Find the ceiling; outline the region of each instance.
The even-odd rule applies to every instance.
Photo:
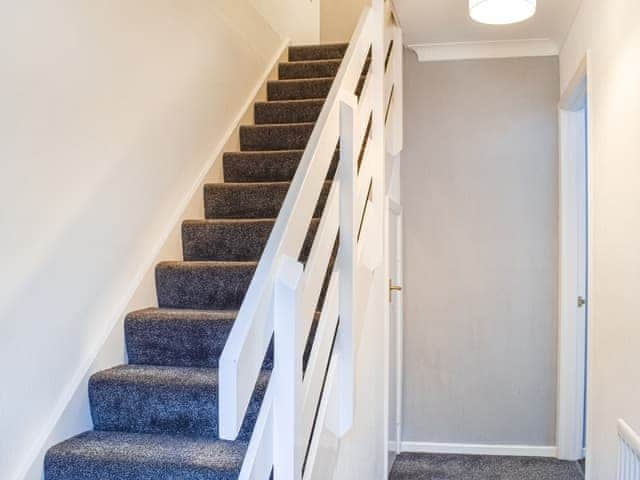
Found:
[[[468,0],[393,0],[404,32],[406,45],[454,43],[467,42],[494,42],[518,40],[550,40],[559,49],[562,45],[582,0],[538,0],[537,13],[533,18],[518,24],[502,26],[485,25],[474,22],[468,15]]]

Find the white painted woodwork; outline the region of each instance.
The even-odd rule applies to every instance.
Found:
[[[273,405],[274,387],[273,383],[270,383],[265,394],[262,406],[256,422],[238,480],[268,480],[270,476],[272,467],[274,463],[274,450],[273,446],[274,424]]]
[[[627,423],[622,420],[618,420],[619,455],[618,460],[618,469],[617,480],[640,480],[640,437]]]
[[[384,251],[380,247],[385,207],[383,191],[384,159],[384,38],[398,38],[398,30],[391,21],[389,4],[379,0],[364,10],[295,175],[220,360],[220,433],[222,438],[235,439],[241,426],[270,341],[274,338],[274,371],[261,408],[240,476],[241,480],[267,480],[273,470],[275,480],[293,480],[310,479],[316,466],[322,429],[328,428],[339,437],[344,436],[353,425],[356,360],[376,270],[383,263]],[[340,161],[305,267],[297,261],[339,139],[340,143]],[[340,244],[304,374],[303,355],[316,314],[316,309],[338,234]],[[359,99],[354,94],[370,50],[373,54],[370,71]],[[372,123],[359,170],[358,163],[371,118]],[[400,72],[395,67],[386,79],[397,83]],[[382,194],[371,195],[375,189]]]
[[[276,278],[273,309],[275,326],[274,351],[274,384],[277,398],[273,405],[274,415],[274,425],[278,426],[273,436],[274,450],[274,479],[279,480],[302,478],[302,450],[304,446],[299,426],[300,422],[302,363],[302,354],[305,342],[299,325],[300,315],[299,301],[300,297],[299,288],[303,270],[303,265],[290,257],[284,257],[280,270]]]
[[[415,51],[420,62],[500,58],[536,57],[541,56],[557,56],[560,50],[556,43],[548,39],[527,39],[523,40],[489,41],[412,44],[408,47]]]
[[[587,131],[586,92],[586,61],[579,67],[573,82],[564,91],[559,106],[560,151],[559,174],[560,179],[559,218],[559,317],[558,340],[558,378],[556,436],[559,459],[574,461],[584,457],[585,391],[587,326],[587,305],[579,306],[577,302],[579,296],[587,300],[587,230]]]
[[[338,436],[344,435],[352,425],[354,405],[354,331],[355,313],[354,309],[355,285],[355,269],[354,262],[357,238],[357,214],[355,201],[356,191],[358,146],[356,142],[358,137],[357,124],[358,126],[357,101],[354,94],[346,94],[341,101],[340,110],[340,121],[341,129],[339,174],[340,178],[340,246],[337,263],[340,274],[339,297],[340,323],[337,336],[336,347],[340,362],[338,377],[340,395]]]
[[[370,45],[368,35],[371,25],[369,10],[365,9],[321,113],[300,163],[246,295],[220,360],[220,436],[226,439],[235,439],[239,431],[273,332],[272,310],[274,277],[280,262],[284,255],[296,258],[301,248],[335,150],[339,135],[339,98],[346,92],[355,91]]]

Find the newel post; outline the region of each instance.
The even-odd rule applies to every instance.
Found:
[[[356,196],[357,161],[358,157],[357,133],[358,123],[357,98],[352,94],[345,94],[340,103],[340,149],[339,180],[340,196],[339,253],[337,261],[339,272],[339,326],[336,344],[338,359],[338,385],[339,399],[337,425],[333,426],[338,437],[347,434],[353,423],[355,395],[355,295],[355,270],[357,231]]]
[[[273,442],[274,480],[298,480],[302,478],[303,444],[300,434],[300,424],[302,412],[302,348],[303,342],[301,324],[299,320],[299,286],[303,271],[303,265],[290,257],[285,256],[279,269],[274,286],[274,365],[273,374],[275,383],[274,408],[274,435]]]

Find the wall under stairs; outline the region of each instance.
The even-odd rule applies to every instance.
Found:
[[[125,361],[121,319],[125,311],[153,304],[155,297],[152,266],[158,259],[177,259],[180,251],[178,223],[183,213],[194,218],[202,217],[201,181],[219,179],[220,164],[214,162],[283,47],[281,38],[246,0],[221,1],[193,0],[186,6],[167,0],[127,2],[86,2],[66,0],[53,4],[27,0],[6,7],[0,20],[0,61],[3,67],[3,91],[0,194],[3,204],[0,249],[4,254],[0,293],[0,360],[3,384],[0,394],[0,477],[37,479],[41,476],[44,447],[89,427],[86,387],[87,374]],[[191,193],[197,191],[199,203],[190,204]]]

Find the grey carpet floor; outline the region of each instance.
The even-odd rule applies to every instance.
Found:
[[[440,455],[404,453],[397,457],[390,475],[390,480],[536,480],[583,480],[580,468],[576,462],[565,462],[554,459],[519,457]]]

